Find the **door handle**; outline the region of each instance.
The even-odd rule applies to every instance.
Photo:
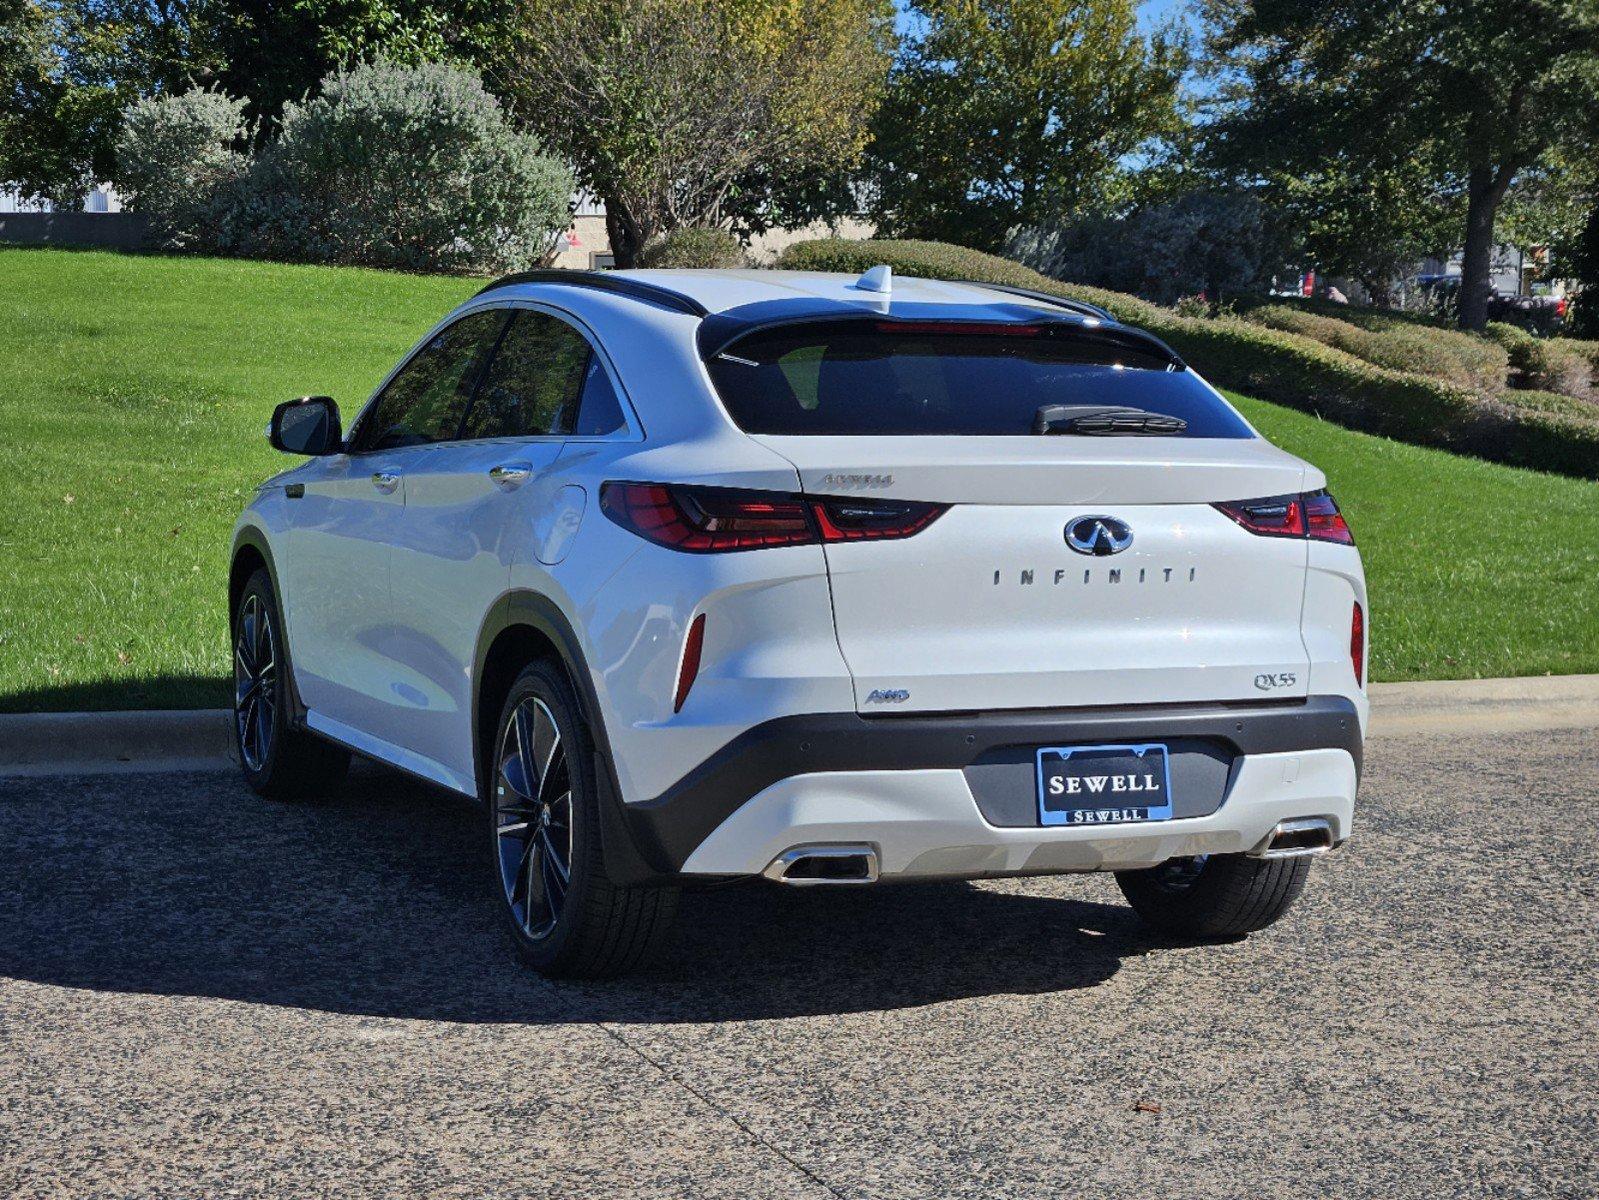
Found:
[[[494,483],[507,490],[511,490],[523,484],[530,477],[531,469],[527,463],[500,464],[490,469],[489,474]]]
[[[381,471],[374,473],[371,477],[372,484],[380,493],[389,494],[395,491],[400,482],[400,474],[392,472]]]

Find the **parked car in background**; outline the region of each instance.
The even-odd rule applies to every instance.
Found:
[[[1270,444],[1165,344],[1087,305],[1001,287],[903,279],[880,267],[862,276],[763,271],[532,272],[489,286],[430,331],[344,430],[336,403],[317,397],[278,406],[271,442],[308,460],[263,483],[236,526],[230,585],[239,749],[246,780],[266,797],[317,795],[335,787],[353,751],[479,800],[486,874],[515,947],[548,974],[601,975],[630,968],[664,935],[680,886],[762,876],[783,886],[848,886],[1111,870],[1137,912],[1169,935],[1229,939],[1276,921],[1304,887],[1311,859],[1350,836],[1366,718],[1367,598],[1359,553],[1320,471]]]

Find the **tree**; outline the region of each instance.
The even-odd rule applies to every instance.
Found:
[[[659,233],[692,226],[727,227],[743,235],[761,231],[780,216],[805,216],[820,177],[843,177],[860,157],[871,112],[879,100],[891,50],[891,9],[886,0],[548,0],[524,0],[514,12],[515,37],[490,79],[550,147],[574,163],[580,185],[605,203],[610,240],[619,265],[632,265],[643,246]]]
[[[1382,170],[1359,170],[1336,158],[1329,158],[1313,171],[1275,174],[1258,191],[1264,203],[1276,214],[1295,242],[1302,262],[1328,277],[1346,277],[1358,280],[1378,307],[1390,307],[1394,282],[1423,257],[1447,254],[1460,212],[1455,198],[1429,190],[1424,174],[1413,160]]]
[[[216,69],[195,80],[250,99],[246,112],[264,141],[287,104],[316,96],[323,79],[340,68],[381,60],[408,66],[451,60],[481,62],[503,28],[497,6],[486,0],[208,0]]]
[[[1054,227],[1025,228],[1010,240],[1008,255],[1055,278],[1138,295],[1165,304],[1202,293],[1218,304],[1229,293],[1264,289],[1283,261],[1281,246],[1261,202],[1248,194],[1193,191],[1118,217],[1092,216]]]
[[[1567,272],[1579,282],[1579,289],[1569,320],[1569,330],[1574,336],[1591,339],[1599,338],[1599,179],[1596,179],[1589,193],[1589,207],[1580,227],[1562,248],[1563,273]]]
[[[1013,226],[1031,225],[1115,204],[1128,180],[1129,159],[1148,154],[1155,143],[1180,129],[1179,87],[1187,51],[1171,32],[1138,33],[1134,0],[912,0],[915,34],[900,47],[869,153],[869,172],[876,189],[872,212],[884,234],[951,241],[981,249],[997,249]]]
[[[5,100],[0,109],[0,178],[17,183],[25,194],[46,198],[63,208],[75,207],[97,179],[108,178],[114,161],[113,149],[121,109],[131,100],[182,83],[188,70],[203,70],[207,60],[197,41],[195,9],[183,0],[148,5],[138,0],[0,0],[0,80]]]
[[[1487,321],[1491,255],[1499,209],[1518,175],[1561,146],[1593,145],[1599,116],[1591,99],[1599,79],[1599,5],[1593,0],[1200,0],[1212,68],[1223,82],[1212,146],[1224,162],[1263,174],[1315,174],[1331,161],[1349,186],[1417,164],[1420,186],[1397,204],[1448,194],[1464,199],[1458,241],[1465,246],[1459,323],[1479,331]]]
[[[258,140],[268,137],[286,104],[315,94],[323,78],[339,67],[381,57],[410,65],[449,58],[476,58],[496,42],[501,18],[491,0],[0,0],[0,178],[20,183],[24,191],[73,207],[95,180],[112,177],[121,116],[133,101],[205,88],[248,98],[246,117]]]

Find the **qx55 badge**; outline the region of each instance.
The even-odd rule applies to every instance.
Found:
[[[1101,515],[1079,517],[1067,524],[1064,531],[1067,545],[1078,553],[1094,556],[1108,556],[1122,552],[1132,544],[1133,536],[1131,529],[1125,522],[1113,517]]]

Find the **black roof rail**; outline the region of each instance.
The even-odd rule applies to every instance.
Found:
[[[1110,312],[1096,305],[1037,290],[1008,285],[971,280],[956,280],[963,285],[990,289],[1031,299],[1107,321],[1116,322],[1116,318]]]
[[[631,277],[601,271],[558,269],[538,269],[507,275],[487,285],[475,294],[480,296],[493,290],[523,284],[551,284],[589,288],[649,301],[688,315],[703,317],[709,314],[709,310],[693,298],[665,287]]]

